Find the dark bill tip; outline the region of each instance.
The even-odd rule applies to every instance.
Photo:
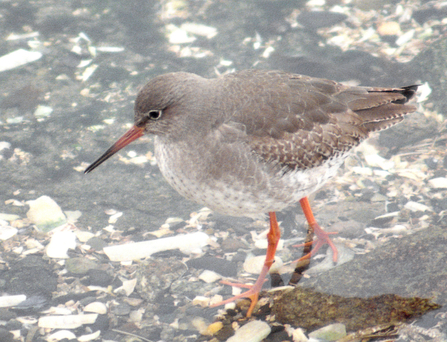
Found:
[[[108,159],[117,152],[132,142],[140,137],[144,134],[144,127],[134,126],[130,129],[114,144],[99,158],[95,162],[88,166],[84,172],[86,174],[94,170],[98,166]]]

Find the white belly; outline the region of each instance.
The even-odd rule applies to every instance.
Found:
[[[205,158],[197,157],[174,145],[163,145],[156,137],[155,146],[155,154],[161,172],[170,185],[184,197],[220,213],[235,216],[259,217],[263,214],[275,211],[280,211],[291,205],[320,188],[329,179],[335,175],[347,155],[310,170],[271,173],[269,169],[261,165],[254,166],[248,165],[247,170],[253,172],[243,172],[241,165],[237,165],[233,168],[226,166],[228,171],[216,178],[209,166],[202,162]]]

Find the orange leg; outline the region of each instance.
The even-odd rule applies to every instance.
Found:
[[[249,288],[249,290],[239,295],[233,297],[221,302],[215,304],[210,307],[214,307],[232,302],[237,299],[242,298],[247,298],[251,299],[251,304],[247,312],[247,317],[250,317],[257,302],[258,301],[259,293],[261,290],[266,277],[271,266],[274,262],[274,259],[277,247],[280,237],[280,230],[277,221],[275,212],[269,212],[270,222],[270,229],[268,235],[267,234],[268,245],[265,262],[258,278],[254,285],[235,284],[227,282],[221,282],[224,284],[240,287]]]
[[[336,262],[338,258],[338,252],[336,247],[333,243],[329,237],[329,235],[338,234],[333,232],[327,233],[320,227],[316,221],[312,211],[307,197],[305,197],[300,200],[300,204],[302,208],[304,214],[310,227],[311,227],[317,237],[316,241],[308,243],[302,245],[307,245],[315,243],[315,245],[311,252],[296,261],[299,261],[310,258],[325,244],[328,244],[333,251],[333,261]]]

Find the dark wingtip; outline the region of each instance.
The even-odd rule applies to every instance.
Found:
[[[415,84],[417,85],[413,85],[407,86],[402,88],[403,90],[402,94],[409,100],[414,96],[417,91],[419,86],[421,86],[421,84]]]
[[[410,100],[412,98],[413,98],[416,93],[419,86],[421,86],[421,84],[417,84],[415,85],[405,86],[398,89],[393,90],[393,92],[397,92],[402,94],[405,98],[406,99],[400,99],[396,101],[393,101],[394,103],[399,104],[404,104]]]

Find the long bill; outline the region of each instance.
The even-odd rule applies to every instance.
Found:
[[[108,159],[117,152],[132,142],[140,137],[144,134],[144,127],[138,127],[134,125],[131,129],[130,129],[120,138],[99,158],[95,162],[88,166],[84,172],[85,174],[90,172],[98,166]]]

